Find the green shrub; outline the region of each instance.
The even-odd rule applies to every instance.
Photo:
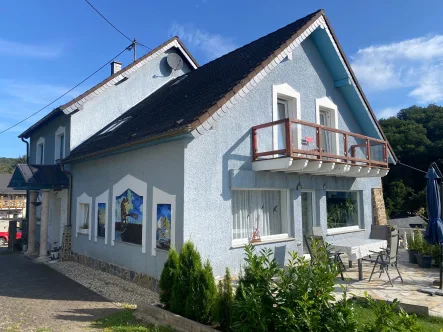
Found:
[[[206,324],[209,320],[216,292],[216,288],[211,266],[208,261],[202,266],[201,257],[192,242],[189,241],[184,244],[182,249],[178,258],[178,268],[173,274],[173,285],[168,285],[166,282],[160,285],[162,293],[168,294],[168,290],[162,287],[170,287],[169,307],[172,312]],[[165,280],[170,273],[165,272]],[[165,294],[165,303],[168,298]]]
[[[231,281],[231,277],[230,272],[228,268],[226,268],[226,273],[223,281],[219,281],[217,289],[217,294],[213,309],[213,321],[218,323],[222,331],[231,331],[232,321],[233,292]]]
[[[179,255],[175,249],[169,249],[168,257],[163,269],[159,282],[159,286],[161,290],[160,295],[160,301],[165,307],[168,311],[171,308],[172,292],[173,285],[175,284],[178,273],[179,263]]]

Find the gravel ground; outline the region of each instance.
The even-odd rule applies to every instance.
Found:
[[[111,301],[117,303],[123,303],[135,305],[142,303],[149,304],[159,304],[159,295],[154,292],[130,282],[104,272],[93,269],[74,262],[64,262],[48,263],[49,266],[89,289]]]

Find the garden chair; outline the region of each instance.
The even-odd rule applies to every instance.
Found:
[[[380,278],[382,273],[385,271],[393,288],[393,284],[391,278],[389,274],[389,267],[395,267],[402,282],[403,280],[397,264],[398,262],[399,236],[399,233],[397,229],[393,229],[390,233],[390,247],[387,249],[382,249],[378,252],[374,251],[373,250],[374,256],[377,255],[375,260],[370,258],[362,260],[373,262],[374,264],[369,281],[370,282],[374,273],[376,267],[379,266],[380,271],[379,278]]]
[[[311,244],[314,239],[319,241],[319,245],[326,247],[329,257],[332,258],[333,262],[338,264],[341,277],[342,280],[346,280],[344,278],[343,271],[345,271],[345,267],[341,258],[340,255],[344,254],[340,252],[333,252],[329,250],[328,249],[325,244],[322,236],[318,236],[316,235],[307,237],[309,236],[304,235],[304,239],[309,253],[312,258],[313,256],[312,246]],[[312,264],[312,259],[311,262]]]

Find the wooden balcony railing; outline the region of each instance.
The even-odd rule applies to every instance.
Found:
[[[26,208],[26,200],[0,200],[0,209],[19,209]]]
[[[302,159],[315,159],[350,164],[388,168],[388,150],[386,141],[362,135],[299,120],[291,119],[284,119],[255,126],[252,129],[252,137],[253,161],[285,157],[290,157]]]

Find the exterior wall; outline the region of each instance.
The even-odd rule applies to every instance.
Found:
[[[37,142],[42,136],[45,140],[44,147],[44,164],[55,164],[55,134],[58,128],[61,126],[66,128],[65,135],[65,155],[68,156],[70,152],[70,134],[69,136],[70,128],[70,117],[62,113],[45,125],[33,132],[30,138],[30,164],[37,164],[36,158],[37,154]]]
[[[158,279],[167,257],[167,251],[153,250],[152,231],[153,222],[157,222],[152,217],[154,187],[170,195],[176,195],[176,210],[175,223],[176,232],[175,243],[180,248],[183,242],[183,192],[184,182],[183,175],[184,141],[175,141],[126,152],[122,154],[113,155],[72,165],[72,206],[71,210],[72,230],[72,251],[76,254],[107,262],[126,269],[140,273],[144,273],[154,278]],[[146,226],[143,230],[146,241],[146,253],[142,253],[142,246],[119,241],[115,241],[113,246],[111,237],[113,224],[111,223],[113,214],[112,207],[115,196],[122,193],[113,193],[113,186],[128,175],[147,183],[147,197],[143,202],[146,206]],[[88,235],[75,234],[76,209],[76,199],[84,193],[92,198],[92,220],[95,221],[95,202],[97,197],[108,189],[110,193],[109,197],[106,230],[108,238],[107,245],[105,239],[98,237],[95,243],[93,232],[91,241]],[[94,232],[94,227],[90,227],[90,231]]]
[[[172,48],[162,55],[154,59],[129,76],[129,79],[122,83],[109,88],[104,92],[83,105],[83,109],[71,115],[71,150],[128,110],[170,80],[191,70],[185,63],[182,69],[172,74],[170,67],[166,63],[166,56],[171,52],[178,53]]]
[[[367,179],[358,179],[263,172],[252,172],[251,130],[252,126],[272,121],[272,86],[286,83],[300,93],[301,120],[315,123],[316,99],[328,96],[338,107],[338,129],[364,134],[340,92],[334,86],[334,82],[312,41],[308,38],[293,53],[293,60],[284,61],[278,66],[237,104],[210,130],[190,143],[185,150],[184,240],[191,239],[200,251],[204,259],[210,258],[216,275],[223,275],[226,265],[235,273],[239,272],[243,256],[243,249],[232,247],[232,225],[231,188],[278,188],[290,190],[291,240],[277,243],[256,245],[258,248],[267,247],[275,249],[278,260],[282,261],[288,250],[295,250],[302,254],[301,205],[300,192],[296,190],[299,180],[304,189],[314,189],[317,202],[316,218],[326,234],[326,191],[335,189],[360,190],[362,198],[361,218],[363,231],[352,233],[353,236],[368,237],[372,221],[371,188],[381,186],[379,178]],[[332,235],[329,239],[349,235]]]

